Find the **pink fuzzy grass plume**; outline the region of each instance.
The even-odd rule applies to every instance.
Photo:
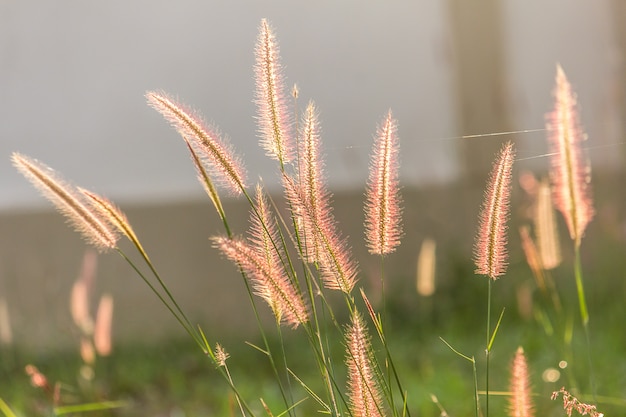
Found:
[[[261,25],[256,48],[256,63],[255,67],[256,81],[256,99],[258,119],[258,127],[261,138],[261,143],[269,156],[279,161],[282,165],[291,159],[291,123],[290,114],[287,110],[285,88],[280,61],[279,50],[275,36],[269,23],[263,18]]]
[[[300,134],[302,139],[299,143],[298,164],[298,187],[301,191],[312,221],[301,219],[304,235],[303,243],[305,259],[309,262],[319,262],[323,248],[323,244],[320,234],[316,229],[316,225],[327,225],[334,222],[332,215],[332,208],[330,204],[330,194],[325,185],[324,166],[321,150],[320,129],[318,113],[314,103],[310,101],[303,116]]]
[[[271,308],[278,322],[283,322],[295,328],[309,320],[308,311],[303,299],[289,279],[282,266],[267,262],[268,257],[263,255],[253,246],[242,239],[232,239],[224,237],[216,237],[212,239],[215,246],[230,260],[236,263],[250,276],[257,295],[264,299]]]
[[[226,187],[235,195],[240,195],[245,188],[245,172],[239,159],[235,155],[229,143],[221,137],[215,128],[207,126],[201,118],[183,104],[179,103],[164,93],[149,91],[146,95],[149,105],[163,115],[199,155],[208,165]]]
[[[346,334],[347,357],[346,362],[348,370],[348,389],[350,409],[353,416],[358,417],[383,416],[381,391],[377,379],[374,361],[368,332],[362,317],[355,311],[352,316],[352,322]]]
[[[556,207],[563,214],[569,230],[570,235],[578,248],[586,227],[591,220],[594,214],[592,203],[590,182],[591,174],[590,164],[581,150],[581,144],[586,138],[579,121],[579,113],[576,96],[573,92],[570,84],[562,68],[557,65],[556,86],[554,91],[555,101],[554,110],[547,115],[547,128],[549,135],[549,142],[551,149],[551,178],[553,185],[553,197]]]
[[[302,189],[292,178],[284,174],[283,179],[286,197],[290,204],[296,220],[302,230],[307,235],[302,237],[307,241],[314,238],[320,245],[317,262],[319,263],[320,275],[325,287],[332,290],[338,290],[348,294],[352,291],[357,281],[357,274],[358,266],[351,254],[348,243],[341,235],[337,229],[334,218],[330,212],[326,213],[322,221],[315,217]],[[305,260],[309,261],[306,256],[302,256]]]
[[[529,373],[526,359],[523,348],[519,347],[517,350],[511,366],[510,386],[511,396],[509,402],[509,416],[514,417],[534,417],[534,410],[531,399],[532,393],[531,393]]]
[[[506,247],[507,243],[507,223],[510,209],[509,204],[512,173],[515,152],[512,142],[507,142],[502,148],[494,163],[486,189],[479,219],[479,227],[474,246],[474,260],[477,268],[475,273],[485,275],[495,280],[506,272],[508,255]]]
[[[47,198],[49,199],[83,237],[88,242],[102,252],[115,248],[119,237],[117,231],[110,222],[94,209],[91,204],[77,188],[63,180],[56,172],[46,165],[39,161],[18,153],[13,153],[12,160],[14,166]]]
[[[401,218],[402,210],[400,206],[401,200],[399,191],[398,168],[398,154],[399,150],[397,132],[397,123],[390,110],[383,123],[379,126],[371,160],[370,173],[366,195],[365,215],[366,240],[370,253],[384,255],[393,252],[400,243],[402,233]]]

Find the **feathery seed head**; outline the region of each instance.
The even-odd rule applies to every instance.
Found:
[[[102,218],[106,219],[108,223],[115,227],[118,231],[125,235],[129,239],[134,242],[139,241],[125,215],[117,206],[107,199],[97,194],[85,189],[78,187],[78,191],[85,195],[90,202],[91,206]]]
[[[346,333],[346,344],[347,348],[346,359],[346,363],[348,370],[348,387],[349,403],[352,414],[356,417],[361,417],[382,416],[382,397],[375,370],[369,335],[365,324],[359,313],[354,312],[352,316],[352,322]]]
[[[309,320],[307,308],[302,297],[293,285],[282,266],[268,263],[266,258],[260,254],[260,250],[254,248],[242,239],[232,239],[220,236],[212,238],[215,246],[230,260],[238,264],[250,277],[256,293],[266,301],[271,308],[278,322],[283,322],[295,328]]]
[[[101,297],[97,310],[94,331],[94,346],[96,351],[100,356],[105,357],[110,355],[112,350],[112,327],[113,309],[114,305],[112,296],[110,294],[106,294]]]
[[[250,215],[250,221],[251,225],[250,232],[250,241],[260,256],[264,257],[270,269],[275,268],[282,268],[282,257],[284,254],[280,245],[280,240],[278,232],[278,226],[275,218],[269,210],[264,192],[260,184],[256,186],[256,204]]]
[[[558,391],[552,392],[551,399],[556,400],[560,394],[562,396],[563,404],[563,408],[569,417],[571,416],[573,411],[575,411],[581,415],[588,415],[591,417],[604,417],[603,413],[598,412],[596,406],[591,404],[583,403],[577,398],[571,394],[563,387]]]
[[[550,185],[548,181],[542,180],[539,184],[537,191],[537,196],[534,217],[534,223],[537,240],[537,245],[543,269],[550,270],[556,268],[561,262],[561,256],[559,239],[551,194],[552,194]]]
[[[213,169],[211,170],[232,193],[238,195],[242,193],[245,188],[245,172],[239,160],[235,155],[227,141],[221,137],[215,128],[208,127],[199,116],[182,104],[177,102],[164,93],[156,92],[148,92],[146,95],[149,105],[162,114],[204,160]]]
[[[514,417],[533,417],[534,413],[531,398],[531,392],[528,368],[523,348],[519,347],[517,350],[511,366],[510,387],[511,395],[509,403],[509,416]]]
[[[230,355],[228,354],[221,344],[217,343],[215,349],[215,357],[216,363],[218,367],[224,367],[226,366],[226,362]]]
[[[485,192],[479,220],[479,227],[474,246],[474,260],[477,268],[475,273],[485,275],[494,280],[505,273],[507,266],[507,222],[509,215],[509,207],[511,180],[515,151],[511,142],[507,142],[502,148],[493,166]]]
[[[256,63],[255,67],[256,79],[256,99],[259,130],[261,137],[261,143],[268,155],[283,164],[291,159],[291,126],[290,115],[287,109],[285,88],[280,61],[279,50],[275,36],[268,22],[263,18],[261,25],[256,47]]]
[[[370,165],[370,173],[366,195],[365,215],[366,240],[370,253],[384,255],[393,252],[400,243],[402,233],[401,220],[401,199],[399,191],[398,166],[399,150],[397,131],[397,123],[393,118],[390,110],[383,123],[379,126]]]
[[[303,118],[301,132],[302,139],[299,143],[301,149],[298,151],[299,161],[298,165],[299,171],[299,187],[302,191],[306,206],[312,221],[302,223],[305,227],[304,231],[305,257],[310,262],[319,261],[323,243],[315,227],[324,227],[332,222],[332,209],[330,205],[330,195],[325,186],[324,167],[321,151],[320,129],[317,110],[312,100],[308,105]]]
[[[88,242],[96,247],[99,251],[103,252],[116,247],[118,237],[116,232],[107,219],[102,216],[90,205],[76,188],[63,181],[54,170],[39,161],[17,153],[13,153],[12,160],[15,167],[47,198],[53,203],[56,207],[70,222],[74,227]]]
[[[303,187],[298,185],[295,180],[283,174],[283,181],[286,197],[292,209],[296,222],[305,234],[304,240],[319,242],[319,250],[317,254],[321,277],[325,287],[329,289],[340,290],[347,294],[351,292],[357,281],[357,264],[351,256],[346,240],[340,236],[329,208],[325,210],[323,218],[316,217],[306,197]],[[306,254],[302,254],[305,260],[311,261]]]
[[[576,246],[580,245],[584,231],[594,214],[592,203],[590,182],[591,170],[589,162],[583,154],[581,144],[586,138],[579,121],[579,111],[576,97],[566,76],[561,67],[557,65],[556,86],[554,91],[555,101],[554,110],[547,115],[547,127],[551,152],[551,178],[553,185],[553,196],[556,208],[563,214],[571,236]]]

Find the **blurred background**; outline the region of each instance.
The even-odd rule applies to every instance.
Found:
[[[300,111],[313,99],[319,108],[328,180],[333,192],[337,218],[361,263],[361,282],[375,294],[379,261],[367,255],[362,237],[362,199],[372,140],[378,123],[390,107],[399,122],[401,173],[405,203],[405,240],[386,268],[399,311],[417,312],[432,320],[474,308],[459,281],[472,274],[471,248],[482,189],[495,152],[505,140],[514,140],[518,149],[516,171],[546,175],[548,164],[544,116],[551,108],[556,65],[560,62],[579,97],[582,123],[589,138],[585,145],[593,167],[598,216],[589,231],[586,264],[593,264],[599,290],[590,293],[592,308],[607,294],[626,299],[621,258],[609,255],[624,250],[625,234],[623,190],[626,117],[626,3],[620,0],[551,0],[542,2],[435,0],[376,2],[355,1],[276,2],[230,1],[30,1],[0,0],[0,343],[42,355],[51,350],[73,349],[77,340],[68,309],[69,292],[81,268],[86,246],[10,163],[11,152],[18,151],[47,163],[73,182],[109,197],[122,207],[185,311],[214,335],[254,335],[256,327],[237,271],[211,248],[208,237],[221,232],[221,225],[197,180],[186,149],[176,132],[144,101],[146,90],[163,90],[191,106],[226,134],[243,160],[251,179],[261,178],[270,191],[280,192],[276,168],[257,144],[253,78],[254,48],[261,18],[267,18],[276,31],[288,87],[298,84]],[[173,319],[117,255],[99,257],[95,293],[111,293],[115,301],[114,338],[117,347],[185,336]],[[437,302],[415,291],[418,251],[427,238],[437,243]],[[524,191],[516,184],[512,222],[511,266],[528,274],[517,239],[517,227],[524,222]],[[230,199],[225,202],[239,234],[246,233],[247,203]],[[514,299],[514,289],[502,290]]]

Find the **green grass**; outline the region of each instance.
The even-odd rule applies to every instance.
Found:
[[[70,403],[111,400],[125,401],[126,405],[119,409],[78,414],[94,416],[143,416],[147,415],[202,416],[237,414],[232,392],[191,340],[186,339],[150,346],[119,346],[112,357],[100,359],[96,366],[96,377],[92,390],[81,390],[77,375],[82,362],[76,352],[56,352],[40,358],[9,350],[2,351],[0,395],[19,416],[50,416],[49,401],[39,389],[31,387],[23,369],[25,364],[34,363],[51,380],[64,383],[64,397]],[[484,281],[472,276],[457,292],[437,295],[434,300],[420,299],[418,305],[391,302],[386,333],[405,388],[408,393],[413,415],[436,416],[440,413],[429,397],[434,393],[451,416],[473,416],[473,390],[471,365],[451,351],[438,337],[443,338],[463,354],[476,357],[481,385],[484,356],[480,350],[483,343],[483,304],[479,288]],[[564,415],[558,401],[550,401],[549,394],[560,387],[577,385],[582,393],[590,393],[583,329],[575,324],[572,348],[573,359],[564,370],[557,366],[563,358],[555,339],[545,334],[542,326],[535,321],[524,321],[517,314],[514,301],[504,288],[526,278],[521,275],[506,278],[509,282],[496,282],[495,301],[508,307],[491,356],[492,387],[494,391],[506,391],[508,385],[509,363],[518,345],[523,345],[528,358],[538,415]],[[623,317],[623,304],[615,303],[590,303],[592,322],[592,352],[597,381],[598,409],[607,415],[622,415],[626,407],[626,358],[623,353],[626,337],[620,322],[610,317]],[[228,362],[237,386],[260,415],[264,413],[259,398],[263,399],[277,414],[282,402],[265,356],[240,340],[232,339],[223,344],[232,357]],[[300,377],[314,387],[318,377],[308,342],[297,334],[286,334],[289,362]],[[495,395],[490,406],[496,415],[502,415],[506,407],[506,397]],[[577,316],[575,291],[566,295],[566,309],[575,321]],[[542,381],[542,373],[549,368],[559,369],[562,378],[553,383]],[[299,406],[300,415],[309,415],[318,409],[314,401],[309,398]],[[337,343],[332,353],[338,364],[344,359],[343,345]],[[305,393],[295,388],[296,400]],[[592,298],[601,299],[609,294],[603,292]],[[593,401],[588,394],[582,400]],[[440,304],[437,299],[450,299]]]

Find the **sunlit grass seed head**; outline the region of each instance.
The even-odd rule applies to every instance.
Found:
[[[83,237],[89,243],[102,252],[115,248],[118,240],[118,234],[114,227],[94,209],[81,193],[73,186],[64,181],[54,170],[39,161],[14,152],[11,159],[14,165],[45,197],[49,199]]]
[[[133,230],[125,214],[121,211],[122,210],[109,200],[97,194],[85,189],[78,187],[78,191],[85,195],[90,202],[93,209],[103,218],[107,219],[107,222],[116,228],[121,233],[134,242],[138,242],[138,239]]]
[[[216,128],[207,125],[200,116],[164,93],[151,91],[145,94],[149,105],[162,114],[194,149],[211,169],[210,170],[225,187],[236,195],[242,194],[246,186],[245,180],[246,176],[245,171],[239,159],[235,154],[227,140],[220,135]]]
[[[291,283],[282,266],[268,263],[266,258],[256,249],[242,239],[232,239],[220,236],[212,238],[213,243],[222,253],[226,257],[240,266],[251,279],[257,295],[264,299],[272,310],[278,322],[285,323],[295,328],[309,320],[307,307],[302,297]]]
[[[372,359],[373,354],[370,343],[370,338],[364,321],[359,313],[354,312],[352,316],[352,323],[348,328],[346,334],[346,363],[348,371],[348,393],[350,409],[353,416],[360,417],[382,416],[382,395]]]
[[[532,394],[530,384],[530,377],[527,363],[523,348],[519,347],[511,364],[510,379],[510,389],[511,395],[509,401],[509,406],[508,415],[511,417],[534,417],[534,409],[531,398]]]
[[[264,258],[270,269],[277,269],[282,268],[282,259],[284,252],[278,229],[277,221],[270,210],[262,186],[256,185],[255,206],[250,215],[250,229],[249,234],[252,247]]]
[[[95,350],[101,357],[109,356],[112,351],[112,325],[114,304],[113,297],[109,294],[104,294],[101,298],[97,310],[93,337]]]
[[[256,48],[256,63],[255,67],[256,83],[256,98],[258,127],[261,138],[261,144],[269,156],[277,160],[282,164],[291,160],[292,155],[291,122],[290,114],[288,110],[285,86],[277,41],[272,29],[267,20],[263,19],[261,23]]]
[[[346,239],[341,236],[331,212],[327,211],[322,219],[316,217],[306,197],[305,192],[298,182],[287,175],[283,175],[283,182],[286,197],[291,207],[294,217],[302,232],[308,235],[300,238],[307,240],[313,239],[319,243],[319,250],[317,254],[321,278],[326,288],[334,290],[339,290],[347,294],[351,292],[357,281],[358,266],[352,255]],[[302,256],[307,262],[311,261],[310,257]]]
[[[321,151],[320,127],[318,113],[314,103],[310,101],[302,118],[298,158],[298,186],[302,193],[311,221],[303,221],[304,233],[305,256],[309,262],[317,262],[320,258],[320,253],[323,248],[323,243],[316,229],[318,227],[325,228],[332,221],[332,209],[330,203],[330,194],[326,188],[324,172],[324,164]]]
[[[398,173],[399,148],[397,132],[397,123],[390,110],[378,129],[370,166],[370,174],[366,193],[365,220],[366,240],[370,253],[383,255],[393,252],[400,243],[402,234],[401,217],[402,212]]]
[[[581,148],[582,143],[586,136],[581,127],[576,96],[562,68],[557,65],[556,86],[554,91],[555,103],[554,110],[546,116],[549,142],[551,149],[551,179],[553,186],[553,196],[556,208],[563,214],[571,237],[576,246],[580,245],[586,227],[593,217],[594,211],[592,204],[590,181],[591,177],[591,167]]]
[[[537,246],[543,269],[550,270],[556,268],[562,261],[560,245],[552,197],[551,187],[548,181],[542,180],[539,184],[537,192],[537,197],[535,211],[533,218],[537,240]]]
[[[510,209],[510,193],[512,173],[515,152],[512,142],[507,142],[502,148],[495,161],[488,181],[480,214],[478,231],[474,246],[474,259],[476,267],[475,273],[485,275],[494,280],[505,273],[507,268],[507,225]]]

